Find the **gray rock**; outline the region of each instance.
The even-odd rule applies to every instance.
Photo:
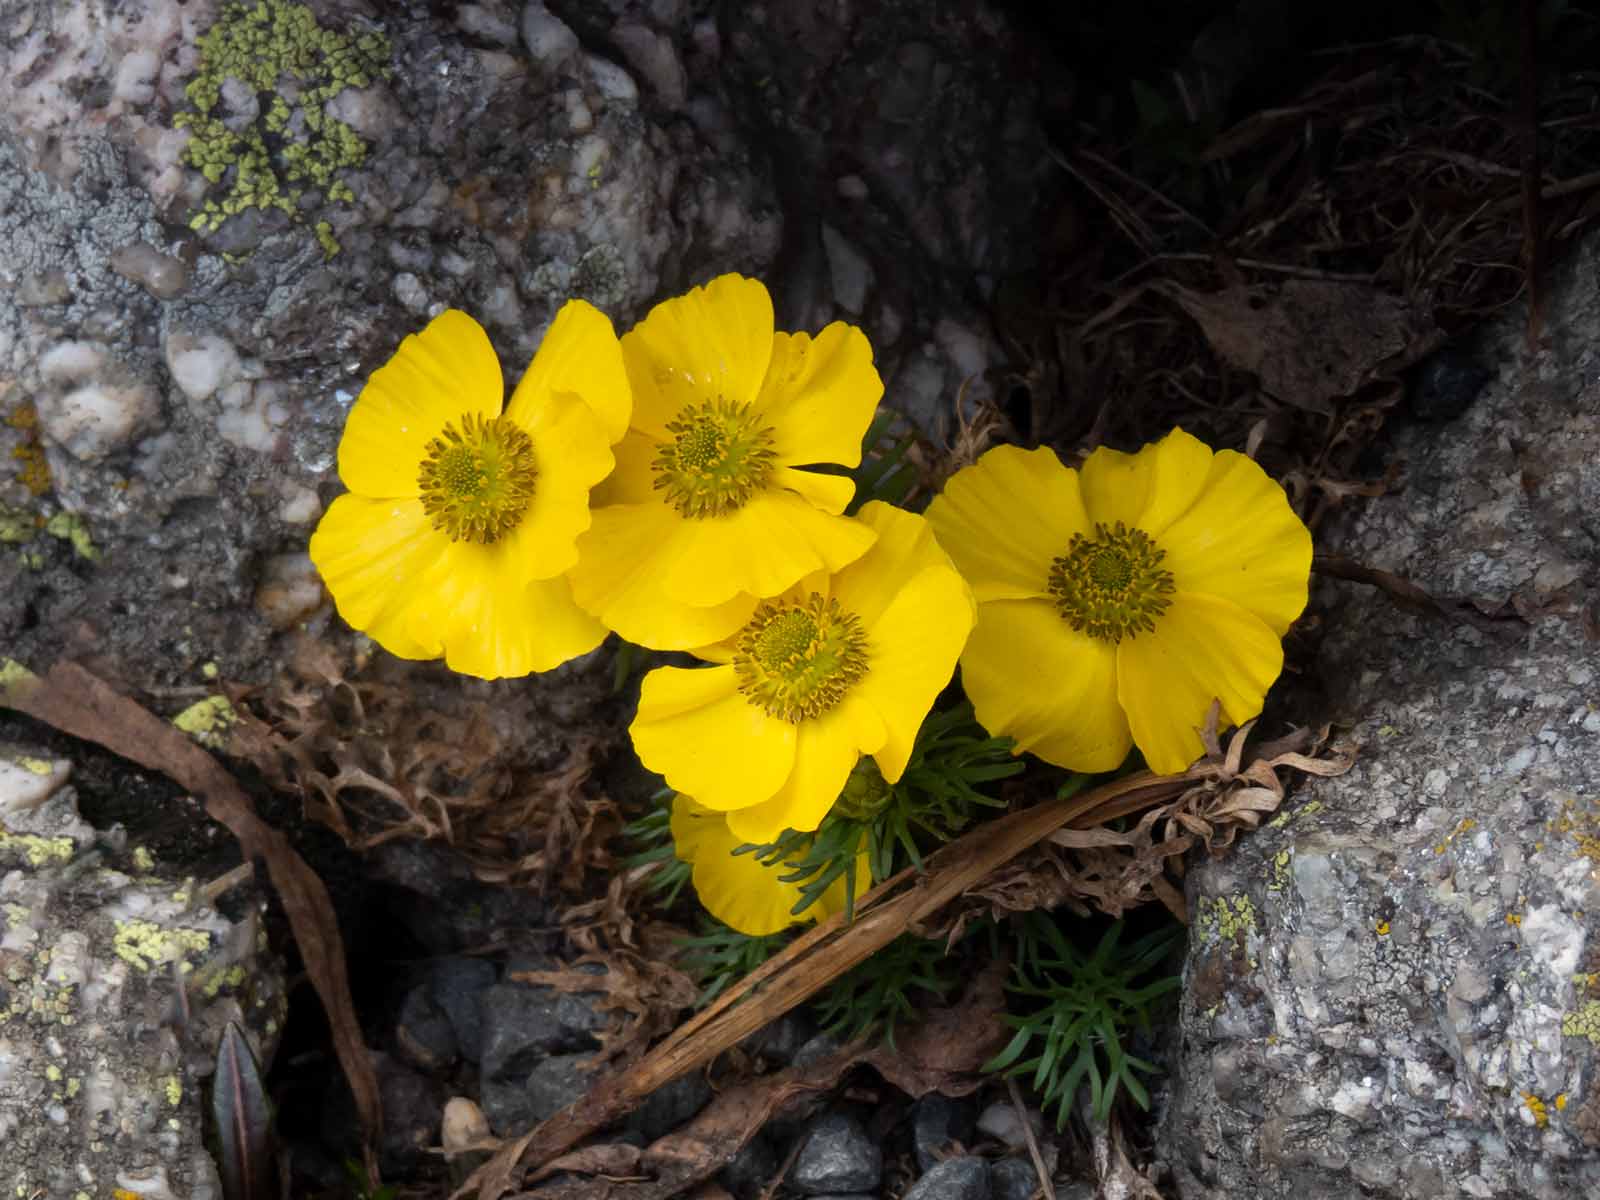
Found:
[[[648,1144],[677,1129],[696,1115],[711,1101],[714,1094],[702,1071],[695,1071],[657,1089],[630,1115],[625,1128],[638,1136],[643,1144]]]
[[[839,1040],[832,1033],[820,1032],[803,1042],[792,1054],[790,1065],[798,1068],[812,1065],[837,1052],[841,1047]]]
[[[912,1136],[914,1153],[919,1170],[926,1172],[939,1160],[949,1155],[954,1144],[969,1145],[974,1133],[974,1105],[970,1099],[950,1097],[937,1092],[930,1092],[917,1100],[912,1109]]]
[[[397,1060],[385,1055],[375,1055],[383,1118],[383,1135],[380,1145],[380,1167],[385,1174],[396,1174],[414,1166],[425,1157],[426,1148],[439,1144],[442,1116],[447,1094],[442,1084],[405,1066]]]
[[[419,984],[408,991],[402,1000],[396,1020],[395,1034],[398,1052],[406,1061],[423,1070],[440,1070],[454,1062],[459,1054],[459,1044],[454,1027],[447,1013],[431,995],[427,984]]]
[[[481,959],[454,957],[433,962],[428,971],[427,985],[429,998],[445,1013],[451,1025],[460,1054],[469,1062],[476,1063],[481,1059],[484,1039],[483,992],[496,981],[496,970],[492,964]]]
[[[787,1180],[798,1190],[808,1195],[822,1195],[871,1190],[877,1187],[882,1175],[883,1158],[881,1149],[854,1118],[842,1113],[826,1114],[811,1123]]]
[[[503,1137],[519,1133],[546,1119],[581,1097],[589,1086],[591,1053],[554,1055],[544,1058],[520,1078],[483,1078],[482,1083],[481,1107],[495,1134]]]
[[[719,1181],[738,1200],[756,1200],[776,1174],[779,1164],[777,1155],[765,1134],[759,1132],[740,1149],[718,1174]]]
[[[1393,452],[1407,466],[1407,487],[1366,504],[1329,535],[1326,547],[1507,620],[1431,620],[1355,584],[1325,583],[1314,597],[1322,629],[1319,662],[1307,673],[1327,688],[1318,718],[1345,721],[1360,754],[1348,775],[1303,784],[1285,812],[1188,876],[1193,925],[1181,1014],[1182,1047],[1159,1141],[1181,1197],[1478,1197],[1549,1200],[1600,1192],[1600,1093],[1594,1082],[1600,1036],[1600,895],[1594,871],[1600,824],[1600,717],[1593,702],[1600,666],[1583,614],[1594,610],[1600,502],[1600,253],[1592,238],[1554,279],[1545,303],[1546,350],[1527,355],[1523,314],[1510,315],[1488,339],[1496,376],[1473,405],[1450,425],[1413,426],[1396,433]]]
[[[205,1139],[209,1084],[219,1041],[229,1022],[240,1026],[260,1062],[270,1062],[286,1013],[282,965],[263,952],[262,903],[238,892],[229,896],[231,919],[206,902],[194,884],[115,830],[96,830],[79,815],[69,763],[35,746],[0,745],[0,951],[6,965],[0,998],[0,1186],[7,1195],[73,1196],[91,1179],[152,1195],[217,1195],[220,1187]]]
[[[548,988],[506,983],[493,985],[481,993],[480,1005],[483,1015],[483,1047],[480,1066],[485,1079],[508,1080],[526,1076],[537,1061],[548,1055],[592,1049],[596,1046],[588,1028],[567,1018],[590,1010],[561,1002],[567,998]]]
[[[574,293],[598,299],[623,330],[650,304],[716,268],[758,272],[776,257],[782,225],[770,180],[744,144],[719,151],[639,103],[626,68],[585,57],[574,33],[540,4],[479,3],[357,13],[334,4],[311,7],[329,38],[384,37],[371,60],[394,68],[390,76],[340,60],[348,86],[326,100],[293,102],[321,90],[287,81],[288,121],[268,131],[268,167],[288,192],[288,151],[306,149],[337,121],[363,152],[284,210],[204,208],[229,197],[234,170],[209,181],[184,155],[191,135],[174,130],[211,21],[233,19],[226,5],[165,7],[136,22],[118,0],[20,0],[8,8],[0,62],[8,99],[0,114],[0,380],[8,381],[0,418],[25,398],[35,407],[49,479],[0,468],[0,503],[34,521],[68,509],[88,523],[101,554],[98,566],[51,554],[25,572],[0,564],[0,634],[11,657],[42,668],[74,638],[91,638],[110,672],[144,688],[193,687],[202,664],[213,663],[225,679],[263,681],[274,672],[272,619],[255,605],[260,564],[304,551],[311,520],[338,489],[334,457],[349,403],[405,336],[445,305],[465,308],[483,320],[514,384],[560,305]],[[169,331],[231,344],[239,376],[197,398],[171,372],[162,343]],[[221,85],[213,113],[235,133],[277,120],[253,89]],[[96,371],[77,380],[46,381],[42,366],[54,350],[87,342],[101,347]],[[671,30],[638,40],[662,85],[684,58]],[[294,619],[314,635],[351,639],[327,604]],[[526,719],[536,757],[572,743],[557,725]],[[11,426],[5,426],[0,464],[14,463]],[[529,698],[567,688],[534,680]]]
[[[1031,1200],[1041,1189],[1037,1170],[1030,1161],[1016,1157],[1007,1157],[991,1162],[989,1166],[989,1181],[992,1200]]]
[[[904,1200],[990,1200],[991,1193],[989,1167],[986,1161],[978,1157],[964,1156],[944,1160],[931,1168],[905,1193]]]

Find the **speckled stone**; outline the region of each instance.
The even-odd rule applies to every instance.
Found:
[[[1198,863],[1188,880],[1193,923],[1181,1017],[1183,1047],[1159,1142],[1183,1199],[1363,1196],[1400,1200],[1450,1196],[1550,1200],[1600,1192],[1600,893],[1595,884],[1600,851],[1600,660],[1592,634],[1600,524],[1600,244],[1591,239],[1554,277],[1545,303],[1545,351],[1528,356],[1523,313],[1511,314],[1483,340],[1494,375],[1479,399],[1452,423],[1402,427],[1390,453],[1406,467],[1406,487],[1361,506],[1325,535],[1326,549],[1407,577],[1438,597],[1462,597],[1475,621],[1431,619],[1356,584],[1326,581],[1314,593],[1323,633],[1311,674],[1324,690],[1306,715],[1339,722],[1360,752],[1348,775],[1304,783],[1281,814],[1218,860]]]
[[[810,1125],[787,1181],[799,1191],[812,1196],[864,1191],[876,1188],[882,1175],[883,1156],[879,1145],[870,1138],[857,1120],[847,1114],[834,1113],[821,1116]]]

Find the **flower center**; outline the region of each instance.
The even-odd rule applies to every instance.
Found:
[[[1097,523],[1092,539],[1076,533],[1064,554],[1053,560],[1047,585],[1060,614],[1074,629],[1112,643],[1155,629],[1155,620],[1169,607],[1175,587],[1172,573],[1159,565],[1166,555],[1143,530],[1126,528],[1119,520],[1113,530]]]
[[[667,500],[686,518],[718,517],[737,510],[768,482],[773,460],[772,434],[750,410],[738,408],[720,399],[686,407],[666,426],[675,439],[661,447],[651,465],[656,473],[654,488],[665,491]]]
[[[830,711],[867,671],[866,636],[858,616],[841,608],[837,601],[815,594],[800,603],[762,603],[738,636],[733,661],[741,693],[771,716],[795,723]]]
[[[533,498],[537,473],[532,442],[527,433],[503,415],[490,421],[471,413],[452,423],[428,443],[418,477],[422,505],[434,527],[454,540],[491,544],[515,529]]]

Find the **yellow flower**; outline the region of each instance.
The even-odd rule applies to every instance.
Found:
[[[589,525],[588,492],[613,466],[611,447],[627,426],[630,400],[620,349],[609,319],[584,301],[564,305],[503,412],[504,386],[497,357],[480,325],[461,311],[448,310],[403,342],[393,358],[373,374],[351,410],[338,450],[339,474],[350,492],[333,501],[310,541],[310,553],[343,618],[401,658],[443,657],[452,669],[488,679],[550,669],[599,645],[606,630],[573,602],[564,574],[576,559],[575,539]]]
[[[1157,773],[1181,772],[1203,752],[1198,731],[1214,698],[1234,724],[1256,716],[1282,665],[1281,637],[1306,605],[1311,539],[1283,492],[1252,460],[1233,451],[1214,451],[1177,428],[1132,456],[1103,448],[1092,453],[1080,472],[1063,466],[1051,451],[997,447],[954,476],[926,513],[943,545],[971,583],[978,602],[978,621],[962,659],[962,682],[981,724],[1052,763],[1081,772],[1118,767],[1134,743]]]
[[[571,585],[580,604],[629,641],[659,649],[688,649],[720,640],[747,622],[760,599],[779,594],[813,571],[836,571],[860,557],[872,542],[871,530],[840,515],[854,493],[848,477],[798,469],[812,464],[858,465],[861,441],[883,391],[867,340],[858,328],[832,323],[816,337],[774,331],[771,301],[761,282],[726,274],[680,297],[661,303],[621,341],[634,401],[631,427],[617,448],[617,470],[596,493],[593,525],[583,538]]]
[[[791,872],[783,862],[765,866],[752,852],[736,856],[733,851],[747,841],[731,832],[725,815],[705,808],[686,795],[675,795],[670,823],[676,856],[691,865],[693,884],[704,907],[722,923],[750,937],[774,934],[797,922],[824,920],[845,909],[847,890],[842,874],[798,917],[791,911],[801,899],[801,881],[785,882],[781,877]],[[868,855],[863,851],[856,860],[854,900],[872,887]]]
[[[862,753],[873,755],[884,778],[894,783],[904,771],[918,727],[950,677],[974,619],[971,593],[922,518],[874,501],[864,506],[859,519],[877,535],[871,551],[836,574],[815,573],[757,609],[732,637],[696,653],[721,665],[698,669],[658,668],[646,677],[630,734],[642,763],[709,809],[726,813],[733,835],[751,843],[771,843],[784,828],[814,831],[835,801]]]

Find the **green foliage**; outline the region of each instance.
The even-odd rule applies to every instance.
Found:
[[[686,951],[682,966],[701,984],[702,990],[697,1000],[700,1007],[708,1005],[730,986],[759,967],[786,945],[789,939],[788,932],[764,936],[747,935],[708,918],[702,925],[702,935],[680,942]]]
[[[394,1185],[384,1185],[374,1189],[364,1167],[354,1159],[344,1159],[343,1166],[350,1179],[354,1200],[395,1200],[398,1191]]]
[[[645,888],[648,893],[660,895],[664,904],[672,905],[691,878],[691,866],[677,857],[671,835],[671,808],[674,794],[671,789],[662,789],[653,796],[654,806],[649,812],[626,825],[623,831],[624,837],[642,848],[624,860],[625,868],[632,870],[654,864],[655,868],[646,879]]]
[[[917,482],[917,471],[905,460],[915,442],[915,436],[909,432],[891,436],[891,429],[898,417],[894,412],[879,409],[863,438],[863,451],[860,465],[850,473],[856,485],[854,497],[847,509],[847,515],[855,515],[862,505],[872,500],[879,500],[892,505],[901,505]]]
[[[990,737],[975,723],[970,705],[964,702],[948,710],[932,714],[922,725],[901,780],[887,784],[870,758],[863,758],[854,769],[839,799],[814,835],[788,830],[771,844],[741,847],[736,853],[753,853],[766,865],[781,863],[790,870],[779,878],[800,884],[801,898],[791,912],[802,914],[841,876],[846,880],[846,920],[852,919],[858,856],[865,850],[873,882],[880,882],[905,865],[923,866],[921,841],[937,844],[952,840],[972,822],[977,808],[1004,808],[1003,802],[979,790],[979,786],[1016,774],[1025,766],[1011,755],[1011,739]]]
[[[1123,1050],[1122,1039],[1132,1028],[1148,1028],[1156,1001],[1179,986],[1179,976],[1164,974],[1149,980],[1180,942],[1181,930],[1162,928],[1125,947],[1121,945],[1122,921],[1112,924],[1088,956],[1070,942],[1050,914],[1031,912],[1013,920],[1016,937],[1015,980],[1006,989],[1028,1007],[1027,1015],[1006,1017],[1007,1024],[1017,1030],[1009,1044],[983,1068],[1010,1076],[1032,1075],[1030,1082],[1045,1109],[1056,1106],[1058,1128],[1064,1125],[1080,1085],[1088,1084],[1094,1118],[1104,1122],[1120,1089],[1126,1091],[1142,1109],[1149,1107],[1149,1096],[1137,1073],[1151,1074],[1157,1068]]]
[[[896,1028],[903,1019],[914,1025],[920,1008],[932,998],[942,998],[955,982],[953,965],[942,939],[929,940],[905,934],[837,979],[823,994],[819,1002],[819,1014],[824,1031],[848,1041],[881,1030],[887,1044],[894,1049]]]

